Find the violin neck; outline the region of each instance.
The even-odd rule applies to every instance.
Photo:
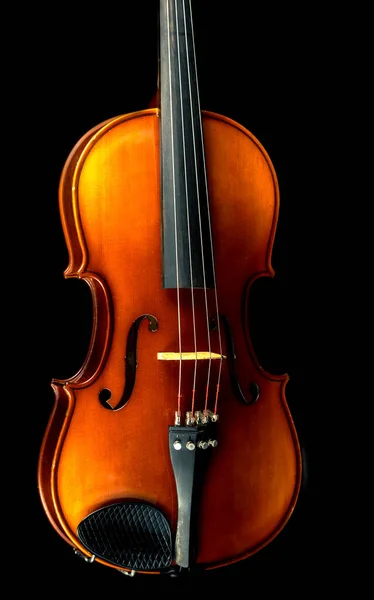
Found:
[[[159,88],[161,112],[161,176],[163,283],[163,288],[197,288],[214,287],[211,232],[203,137],[202,121],[199,96],[192,13],[189,0],[161,0],[159,22],[160,73]]]

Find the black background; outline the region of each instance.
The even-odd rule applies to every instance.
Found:
[[[62,167],[73,146],[88,130],[108,118],[146,108],[157,87],[157,2],[131,3],[124,9],[95,5],[77,13],[76,8],[61,6],[48,14],[32,9],[32,26],[23,49],[22,64],[26,76],[21,92],[26,109],[20,117],[23,151],[16,156],[27,165],[15,186],[25,184],[24,209],[19,219],[23,234],[22,254],[24,267],[17,279],[23,290],[23,308],[18,320],[22,333],[23,358],[16,363],[24,375],[15,381],[24,406],[25,446],[21,483],[17,540],[28,539],[16,549],[25,556],[19,562],[29,568],[28,585],[33,592],[40,591],[40,581],[48,576],[57,591],[90,594],[94,592],[133,594],[142,589],[157,591],[198,589],[201,595],[237,580],[263,591],[274,584],[285,590],[291,582],[302,591],[332,572],[338,545],[332,528],[335,506],[331,501],[331,457],[325,445],[328,415],[337,408],[338,398],[330,395],[330,375],[322,366],[327,353],[329,323],[326,315],[334,310],[332,298],[326,291],[326,279],[332,288],[334,248],[326,260],[325,230],[327,206],[331,201],[331,182],[325,174],[332,154],[325,147],[334,126],[334,85],[340,66],[333,61],[334,52],[324,50],[330,23],[319,14],[295,14],[294,9],[256,9],[235,0],[224,4],[209,1],[193,2],[201,107],[235,119],[257,137],[271,157],[279,180],[281,204],[273,255],[274,279],[262,279],[253,289],[250,307],[252,338],[261,365],[272,373],[288,372],[287,398],[307,460],[306,479],[296,511],[283,531],[270,545],[245,562],[186,581],[149,576],[131,579],[103,566],[82,562],[51,527],[43,511],[37,491],[37,464],[39,450],[54,400],[50,382],[53,377],[71,377],[82,364],[89,336],[89,293],[85,285],[62,277],[69,260],[58,213],[57,190]]]

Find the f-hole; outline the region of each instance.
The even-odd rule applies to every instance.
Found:
[[[125,385],[122,397],[114,408],[109,402],[112,396],[110,389],[104,387],[99,393],[99,400],[102,406],[108,410],[117,411],[124,407],[130,398],[134,389],[136,378],[136,370],[138,365],[136,355],[138,334],[140,326],[144,319],[148,319],[149,323],[148,328],[153,333],[158,330],[158,320],[153,315],[147,314],[143,314],[136,319],[131,326],[127,337],[125,361]]]
[[[248,400],[243,393],[239,383],[236,368],[236,357],[233,336],[229,322],[224,315],[220,315],[220,318],[223,323],[226,341],[227,364],[230,382],[234,395],[242,404],[251,405],[258,401],[260,394],[260,390],[258,384],[254,382],[251,382],[248,391],[251,396]],[[211,329],[216,329],[217,325],[216,319],[212,319],[210,323]]]

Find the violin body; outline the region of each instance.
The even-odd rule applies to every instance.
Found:
[[[211,570],[249,557],[270,542],[284,528],[297,502],[301,479],[301,456],[297,434],[284,396],[288,377],[268,374],[259,364],[251,343],[248,300],[252,283],[259,277],[272,276],[271,255],[279,208],[279,194],[276,174],[266,151],[250,132],[227,117],[202,111],[211,230],[214,244],[215,288],[196,289],[191,304],[191,289],[181,288],[177,297],[174,289],[162,286],[162,227],[160,163],[160,109],[154,108],[110,119],[88,132],[73,149],[62,172],[59,194],[60,213],[69,256],[65,277],[84,280],[91,290],[93,314],[92,333],[87,356],[80,370],[68,380],[52,380],[56,401],[41,447],[37,482],[45,512],[58,534],[85,558],[122,571],[158,574],[173,568],[174,564]],[[188,484],[182,489],[182,470],[171,461],[172,447],[167,429],[174,423],[177,395],[182,415],[189,410],[192,386],[199,411],[207,397],[212,408],[217,397],[214,386],[206,392],[207,371],[215,382],[220,373],[218,418],[214,420],[214,437],[219,443],[200,452],[210,457],[201,479],[194,530],[194,558],[189,562],[178,561],[178,551],[190,534],[181,539]],[[122,550],[116,547],[114,555],[102,548],[97,549],[79,533],[82,521],[106,507],[114,507],[106,515],[107,530],[119,524],[113,510],[138,504],[142,510],[151,507],[164,518],[170,540],[171,556],[164,562],[133,562],[115,558]],[[207,352],[207,319],[211,342],[209,351],[224,357],[220,360],[187,360],[196,348]],[[183,341],[183,374],[174,355],[181,354],[178,339]],[[217,327],[215,289],[218,293],[221,330]],[[105,534],[105,525],[100,521],[100,536]],[[127,527],[140,525],[130,518]],[[198,363],[195,385],[191,384]]]

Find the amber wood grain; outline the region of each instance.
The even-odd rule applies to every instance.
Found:
[[[91,289],[93,308],[92,336],[87,356],[80,370],[66,381],[54,380],[55,407],[47,427],[39,459],[38,484],[44,508],[56,532],[85,555],[90,556],[76,537],[78,523],[95,509],[119,499],[136,498],[149,502],[162,510],[176,531],[177,501],[168,448],[168,426],[174,423],[178,384],[178,361],[157,360],[158,352],[178,352],[177,305],[176,291],[161,288],[159,109],[150,109],[108,120],[90,132],[75,147],[66,164],[60,183],[60,213],[70,260],[64,276],[83,279]],[[296,431],[284,396],[288,375],[276,376],[265,372],[257,360],[250,340],[247,305],[251,285],[257,277],[272,276],[271,255],[279,209],[277,177],[266,151],[250,132],[226,117],[204,111],[203,120],[219,310],[229,322],[235,344],[238,380],[245,395],[253,381],[260,386],[260,400],[252,406],[244,406],[234,396],[224,362],[219,401],[218,444],[204,482],[200,514],[198,564],[208,569],[245,559],[271,541],[283,528],[295,507],[301,482],[301,457]],[[124,359],[128,332],[134,320],[144,313],[155,315],[159,324],[158,332],[150,333],[145,322],[140,326],[137,351],[138,366],[134,391],[127,405],[117,412],[104,409],[98,399],[101,388],[111,389],[113,406],[120,400],[124,386]],[[183,352],[194,351],[190,290],[180,290]],[[198,351],[207,352],[207,329],[203,292],[195,290]],[[190,409],[193,361],[184,361],[182,375],[182,410]],[[202,409],[208,361],[199,361],[196,409]],[[209,315],[215,316],[215,293],[208,291]],[[219,361],[212,361],[212,382],[216,379]],[[217,333],[213,334],[212,351],[219,353]]]

